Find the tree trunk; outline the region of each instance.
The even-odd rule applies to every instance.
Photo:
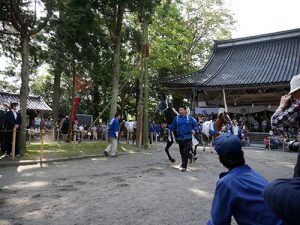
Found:
[[[72,96],[71,105],[71,110],[69,120],[69,126],[67,140],[67,141],[65,142],[70,143],[72,138],[73,122],[75,118],[73,118],[73,112],[75,100],[76,90],[75,91],[76,81],[76,70],[75,61],[73,58],[71,63],[72,79],[72,91],[71,98]]]
[[[100,99],[100,95],[99,91],[98,86],[94,85],[92,94],[93,98],[93,117],[94,115],[96,119],[99,115],[100,109],[99,111]]]
[[[120,96],[120,101],[121,99],[120,104],[120,109],[121,107],[120,111],[123,113],[125,113],[125,107],[127,102],[126,101],[126,93],[127,95],[126,91],[124,91],[125,89],[130,90],[126,88],[126,85],[123,91],[121,91]]]
[[[59,109],[60,91],[61,75],[61,71],[58,65],[57,64],[54,73],[54,78],[53,95],[53,100],[52,113],[54,122],[58,121],[59,119]]]
[[[144,13],[141,18],[142,18],[141,23],[142,21],[142,29],[141,46],[143,46],[142,48],[141,57],[140,68],[141,66],[140,84],[139,91],[139,98],[137,110],[137,129],[136,142],[139,148],[140,148],[143,143],[143,131],[144,111],[144,57],[145,57],[143,49],[144,46],[144,32],[143,19]]]
[[[117,111],[117,101],[119,89],[119,85],[120,67],[120,56],[121,48],[122,30],[122,26],[124,10],[124,4],[121,0],[121,2],[118,6],[115,37],[114,46],[113,72],[112,85],[111,105],[110,110],[110,119],[114,118],[114,116]]]
[[[22,153],[23,154],[26,150],[26,135],[25,130],[26,132],[27,118],[27,101],[29,93],[29,51],[30,43],[29,45],[30,37],[26,35],[21,35],[21,55],[22,59],[21,72],[21,79],[20,100],[20,109],[22,120],[21,129],[20,140],[20,146],[19,144],[20,149],[20,153]]]

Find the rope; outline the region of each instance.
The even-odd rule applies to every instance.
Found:
[[[92,122],[90,126],[87,130],[87,131],[91,130],[91,128],[100,118],[110,105],[111,103],[111,99],[109,102],[102,111],[103,112],[100,112],[98,117]],[[127,80],[120,89],[119,92],[123,91],[122,90],[129,81],[130,80]]]

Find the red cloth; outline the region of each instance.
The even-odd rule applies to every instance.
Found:
[[[79,103],[79,98],[78,95],[75,99],[74,105],[72,113],[72,121],[73,123],[76,117],[77,108]]]

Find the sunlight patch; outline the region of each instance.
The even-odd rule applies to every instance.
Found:
[[[28,205],[32,203],[29,198],[10,198],[6,200],[6,203],[10,205],[17,205],[21,206],[24,205]]]
[[[214,195],[206,191],[201,190],[197,188],[189,188],[189,190],[193,192],[195,194],[201,197],[210,198],[214,197],[212,196]]]
[[[40,163],[36,163],[38,164],[30,165],[24,165],[18,166],[17,170],[19,174],[20,173],[27,170],[35,169],[40,168]],[[45,166],[44,164],[43,167]]]
[[[4,187],[8,189],[11,188],[15,189],[15,188],[19,189],[30,188],[40,187],[47,186],[48,184],[48,182],[40,181],[37,181],[28,183],[23,182],[19,182],[15,184],[8,186]]]
[[[6,220],[0,219],[0,224],[3,225],[10,225],[13,223],[10,223],[10,222]]]

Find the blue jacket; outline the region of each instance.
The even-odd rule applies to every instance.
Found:
[[[263,195],[267,205],[271,208],[273,212],[281,218],[288,224],[300,224],[299,210],[300,208],[300,177],[293,177],[295,178],[283,179],[278,179],[274,181],[264,190]]]
[[[208,221],[208,225],[231,225],[231,218],[233,215],[238,225],[279,225],[284,224],[270,209],[266,204],[261,194],[268,184],[267,180],[259,174],[251,169],[247,164],[243,166],[234,168],[228,172],[220,174],[220,177],[217,183],[214,197],[211,212],[212,220]]]
[[[115,132],[119,132],[120,130],[119,122],[118,117],[113,118],[110,122],[109,127],[109,137],[114,138],[116,138],[116,136]]]
[[[192,139],[192,135],[191,130],[199,131],[198,130],[198,124],[196,120],[192,117],[187,115],[183,116],[178,115],[178,116],[175,117],[173,121],[169,126],[168,124],[169,129],[173,131],[176,131],[177,136],[177,140],[181,140]]]

